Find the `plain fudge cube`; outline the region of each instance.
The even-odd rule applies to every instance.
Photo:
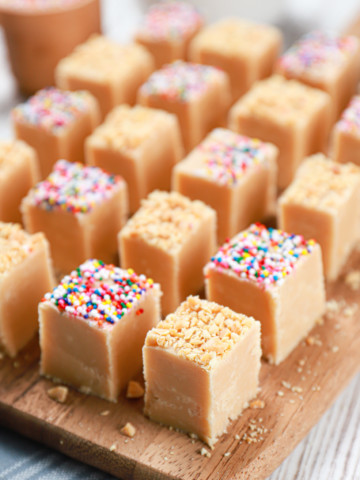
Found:
[[[105,37],[95,35],[83,44],[78,46],[71,54],[60,61],[55,72],[57,86],[61,88],[72,90],[85,89],[92,93],[98,100],[103,118],[116,106],[123,103],[135,104],[137,90],[154,69],[154,63],[150,54],[141,45],[128,45],[124,46],[113,42]]]
[[[335,161],[343,163],[351,162],[360,166],[360,96],[354,96],[351,101],[349,106],[343,113],[340,120],[335,125],[332,134],[332,157]]]
[[[44,232],[50,244],[52,256],[55,268],[61,272],[66,273],[70,271],[82,262],[89,258],[95,257],[107,262],[114,262],[117,257],[117,234],[126,221],[128,212],[127,187],[123,179],[118,176],[111,175],[99,168],[85,166],[79,163],[71,163],[61,159],[56,163],[52,172],[46,179],[35,186],[22,201],[23,220],[27,230],[32,233],[40,231]]]
[[[131,270],[125,270],[93,259],[87,261],[62,279],[52,292],[46,294],[39,308],[41,360],[40,367],[41,374],[51,378],[55,381],[68,384],[85,393],[96,395],[115,402],[121,391],[125,389],[128,382],[140,371],[142,364],[142,349],[147,331],[157,325],[161,318],[159,301],[161,293],[158,285],[143,275],[138,275]]]
[[[159,68],[166,63],[170,63],[175,60],[181,59],[186,60],[187,56],[189,43],[194,36],[201,28],[203,24],[203,19],[195,7],[188,3],[177,1],[157,3],[150,7],[135,35],[135,40],[146,48],[154,57],[156,68]]]
[[[275,75],[254,85],[230,110],[229,125],[231,129],[239,133],[273,143],[279,148],[278,167],[278,187],[283,190],[291,181],[300,163],[307,155],[325,150],[329,131],[329,117],[331,108],[329,95],[317,89],[306,86],[294,80],[287,80],[280,76]]]
[[[216,249],[216,214],[214,210],[199,201],[192,201],[176,192],[171,193],[155,191],[142,201],[142,206],[128,222],[119,234],[119,253],[123,268],[133,268],[151,277],[160,284],[163,292],[162,303],[162,309],[165,315],[175,310],[182,300],[192,293],[197,293],[203,286],[202,270],[208,259]]]
[[[64,91],[51,87],[38,92],[24,103],[14,108],[12,112],[12,118],[16,136],[30,145],[36,150],[38,156],[42,178],[46,177],[50,172],[54,164],[61,158],[66,158],[70,161],[84,162],[84,140],[98,124],[100,120],[98,105],[94,97],[87,92],[82,91],[74,92]]]
[[[225,129],[216,129],[207,136],[205,140],[182,161],[174,167],[173,176],[173,186],[175,190],[192,199],[198,199],[209,205],[217,212],[218,226],[218,243],[223,243],[225,239],[245,228],[250,224],[275,213],[277,157],[278,151],[276,147],[268,143],[242,136]]]
[[[224,70],[229,75],[233,103],[246,92],[255,81],[271,75],[281,47],[282,39],[280,31],[275,27],[268,25],[263,25],[240,19],[225,19],[204,28],[191,42],[189,52],[189,57],[191,61],[203,64],[216,66]]]
[[[227,110],[230,104],[230,94],[228,76],[222,71],[214,67],[177,61],[153,73],[145,84],[138,91],[138,103],[147,106],[161,109],[177,115],[182,133],[185,148],[187,152],[193,148],[215,127],[224,126],[226,118]]]
[[[21,217],[20,206],[22,198],[25,197],[29,190],[40,178],[38,162],[36,152],[24,142],[15,140],[16,141],[0,141],[0,220],[6,222],[21,222]]]
[[[226,307],[194,297],[189,297],[177,310],[148,333],[143,350],[145,383],[146,387],[145,400],[145,414],[155,421],[195,434],[212,447],[220,435],[225,432],[230,419],[235,419],[257,393],[258,388],[261,352],[260,343],[260,324],[252,318],[234,312]]]
[[[355,92],[360,75],[360,51],[359,40],[355,37],[350,36],[336,37],[324,32],[314,31],[305,35],[288,50],[277,62],[276,71],[288,78],[296,79],[310,86],[318,88],[326,92],[330,95],[332,103],[332,121],[336,120]]]
[[[132,108],[124,105],[115,108],[108,116],[104,124],[98,127],[86,142],[86,159],[89,164],[101,167],[110,172],[123,176],[129,187],[129,195],[130,211],[134,212],[140,207],[140,200],[156,189],[169,190],[172,166],[183,157],[183,149],[181,135],[176,116],[159,110],[136,106]]]
[[[312,240],[306,242],[302,236],[290,234],[280,230],[268,229],[260,224],[253,224],[246,230],[238,234],[222,246],[205,268],[206,284],[206,294],[208,299],[225,305],[237,312],[252,316],[261,322],[262,353],[272,363],[278,364],[290,353],[325,311],[325,293],[321,253],[320,246]]]
[[[35,336],[38,330],[38,304],[45,293],[54,286],[54,280],[52,272],[48,244],[43,234],[28,235],[18,224],[4,223],[0,222],[0,348],[4,349],[7,354],[13,357]]]
[[[330,280],[335,280],[351,251],[359,241],[360,235],[360,168],[350,163],[344,165],[334,162],[320,154],[307,159],[300,168],[293,182],[283,194],[279,201],[279,223],[281,228],[303,235],[307,238],[314,238],[321,246],[323,257],[325,276]]]

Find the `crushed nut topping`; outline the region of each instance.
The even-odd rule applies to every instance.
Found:
[[[68,388],[64,386],[55,386],[57,387],[50,388],[47,392],[48,396],[59,403],[65,403],[69,392]]]
[[[127,386],[126,397],[127,398],[133,399],[140,398],[144,396],[144,389],[142,385],[138,382],[136,381],[130,380]]]
[[[135,436],[136,432],[136,429],[132,423],[128,422],[121,428],[120,433],[123,435],[131,438]]]

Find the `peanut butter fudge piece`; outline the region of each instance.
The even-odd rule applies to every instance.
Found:
[[[252,316],[261,322],[262,353],[272,363],[278,364],[289,354],[314,325],[316,321],[325,311],[325,293],[321,252],[320,246],[313,240],[307,241],[301,236],[266,227],[260,224],[253,224],[246,230],[241,232],[223,245],[205,268],[207,298],[227,306],[237,312]]]
[[[7,354],[13,357],[33,338],[38,330],[38,304],[45,293],[54,287],[54,280],[51,267],[48,244],[43,234],[28,235],[18,224],[4,223],[0,222],[0,348],[4,349]]]
[[[23,197],[25,197],[29,190],[40,178],[37,156],[35,150],[22,141],[0,141],[0,220],[6,222],[21,222],[20,204]]]
[[[98,99],[101,111],[103,117],[117,105],[126,103],[131,104],[135,103],[137,90],[145,81],[154,69],[154,63],[151,55],[142,45],[120,45],[100,35],[94,35],[86,42],[76,48],[71,54],[60,61],[55,71],[56,83],[60,88],[72,90],[86,89]]]
[[[240,19],[225,19],[204,28],[190,43],[189,56],[191,61],[221,68],[228,74],[230,80],[232,99],[233,103],[246,92],[255,81],[271,75],[276,60],[280,52],[282,37],[278,29],[269,25],[263,25]]]
[[[335,161],[343,163],[351,162],[360,166],[360,95],[353,97],[347,109],[343,113],[340,120],[335,125],[332,134],[332,156]]]
[[[283,194],[279,201],[279,223],[281,228],[303,235],[307,238],[315,238],[321,246],[323,257],[325,276],[330,280],[335,280],[339,274],[349,254],[360,238],[360,168],[350,163],[342,165],[334,162],[319,153],[307,159],[300,168],[293,182]]]
[[[229,124],[231,129],[239,133],[273,143],[279,148],[278,167],[278,187],[283,190],[291,181],[300,163],[307,155],[325,150],[329,131],[329,118],[331,107],[329,95],[317,89],[306,86],[294,80],[287,80],[277,74],[268,79],[257,82],[230,110]]]
[[[89,258],[96,257],[108,262],[113,262],[117,257],[117,234],[126,221],[128,212],[127,201],[127,187],[125,182],[121,177],[112,175],[99,168],[85,166],[79,163],[71,163],[61,159],[56,163],[52,172],[46,179],[35,186],[22,201],[22,208],[23,218],[26,229],[32,233],[40,231],[44,232],[50,244],[54,265],[59,272],[67,273],[79,264]]]
[[[276,177],[278,149],[271,144],[239,135],[229,130],[221,129],[215,129],[206,138],[185,160],[176,165],[173,172],[173,185],[175,190],[192,199],[201,200],[210,206],[217,212],[218,226],[218,243],[223,243],[225,239],[245,228],[253,222],[261,220],[271,214],[275,213],[276,189]]]
[[[356,90],[360,75],[360,44],[357,38],[350,36],[335,37],[324,32],[314,31],[305,35],[288,50],[278,61],[276,71],[288,78],[294,78],[310,86],[318,88],[326,92],[330,95],[332,103],[332,120],[335,121],[345,107]]]
[[[74,92],[64,91],[51,87],[38,92],[24,103],[14,108],[12,112],[12,118],[16,136],[30,145],[37,151],[42,178],[46,177],[50,172],[55,162],[61,158],[66,158],[70,161],[84,161],[84,140],[98,124],[100,120],[98,106],[94,97],[87,92],[83,91]]]
[[[182,133],[185,148],[187,152],[196,146],[213,128],[225,125],[227,110],[230,105],[230,90],[228,76],[222,71],[214,67],[177,61],[153,73],[148,80],[140,89],[138,93],[138,103],[147,106],[161,109],[177,115]]]
[[[197,293],[203,286],[202,270],[208,259],[216,249],[216,214],[214,210],[199,201],[192,201],[176,192],[166,192],[154,191],[142,202],[142,206],[128,222],[119,234],[119,254],[123,268],[133,268],[151,277],[160,284],[163,292],[162,303],[162,309],[165,315],[175,310],[182,300],[192,293]]]
[[[225,432],[230,419],[235,419],[257,393],[258,388],[261,352],[260,343],[260,324],[252,318],[235,312],[226,307],[194,297],[189,297],[174,313],[169,315],[147,334],[143,350],[145,383],[146,387],[145,400],[145,414],[153,420],[195,434],[212,447],[220,436]]]
[[[175,60],[181,59],[186,60],[187,56],[189,43],[194,36],[201,28],[204,22],[202,17],[196,8],[192,5],[188,3],[176,1],[170,2],[160,2],[151,6],[145,16],[142,23],[136,33],[135,40],[147,48],[154,58],[156,68],[159,68],[166,63],[170,63]]]
[[[110,172],[122,175],[127,183],[129,188],[130,212],[134,212],[140,207],[140,200],[156,189],[169,190],[172,166],[183,157],[183,148],[180,130],[176,116],[159,110],[136,106],[132,108],[126,105],[115,108],[108,116],[105,122],[95,130],[93,134],[86,140],[86,159],[89,164],[101,167]]]
[[[160,309],[160,291],[159,286],[143,275],[139,275],[130,270],[125,270],[93,259],[87,261],[63,278],[51,293],[47,293],[39,307],[41,357],[40,368],[41,374],[61,383],[66,383],[85,393],[92,394],[116,402],[120,392],[125,389],[129,380],[140,371],[142,364],[142,349],[147,331],[157,325],[161,318]]]

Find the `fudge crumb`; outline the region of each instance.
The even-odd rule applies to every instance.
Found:
[[[286,381],[284,381],[280,382],[282,383],[283,387],[287,389],[291,389],[291,385],[290,383]]]
[[[225,457],[229,457],[231,454],[231,452],[226,452],[222,455]]]
[[[283,397],[284,396],[284,392],[280,390],[277,392],[277,394],[278,396]]]
[[[140,398],[144,396],[144,389],[140,383],[136,381],[130,380],[127,386],[126,398],[133,399],[135,399]]]
[[[292,386],[291,389],[292,392],[297,393],[302,393],[303,390],[302,387],[298,386]]]
[[[306,359],[300,359],[298,362],[300,366],[304,366],[306,362]]]
[[[265,406],[265,402],[263,400],[259,399],[256,399],[250,402],[250,408],[255,409],[263,409]]]
[[[348,273],[345,278],[345,284],[349,286],[352,289],[350,290],[356,291],[360,289],[360,270],[353,270]]]
[[[129,422],[128,422],[121,428],[120,432],[121,434],[126,436],[132,438],[135,436],[136,432],[136,428]]]
[[[111,451],[115,451],[117,447],[116,444],[112,444],[109,449]]]
[[[111,413],[110,412],[109,410],[105,410],[99,413],[101,414],[99,415],[103,416],[107,416]]]
[[[203,446],[199,452],[201,455],[206,457],[209,458],[211,457],[211,453],[205,448]]]
[[[68,395],[68,388],[64,386],[55,386],[57,387],[50,388],[47,392],[48,396],[59,403],[65,403],[66,400]]]

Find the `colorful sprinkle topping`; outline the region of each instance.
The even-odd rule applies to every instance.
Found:
[[[194,6],[183,2],[168,2],[164,3],[158,3],[150,7],[139,30],[139,36],[144,37],[149,37],[156,40],[169,39],[182,39],[189,36],[196,31],[203,23],[202,17]]]
[[[258,223],[250,226],[248,230],[243,231],[224,244],[206,267],[206,272],[210,269],[223,270],[230,270],[237,275],[241,277],[255,282],[264,288],[268,288],[274,284],[279,285],[283,282],[284,278],[294,270],[299,259],[311,253],[316,243],[312,240],[306,241],[303,236],[290,234],[280,230],[268,228]]]
[[[140,90],[143,94],[157,96],[164,99],[186,102],[203,94],[208,88],[213,81],[224,75],[222,71],[214,67],[184,62],[179,60],[163,67],[163,68],[153,73],[145,84],[143,84]]]
[[[136,309],[135,312],[138,316],[144,312],[143,308],[138,308],[140,299],[150,290],[154,288],[159,289],[158,285],[153,283],[152,279],[147,278],[143,275],[138,275],[131,269],[125,270],[113,265],[108,265],[98,260],[92,259],[87,261],[62,279],[59,285],[50,293],[45,294],[41,302],[50,302],[56,306],[60,312],[64,312],[72,316],[82,318],[89,322],[93,322],[100,327],[110,326],[118,322],[131,310]]]
[[[339,129],[350,133],[354,133],[360,136],[360,96],[354,96],[351,101],[349,106],[343,113],[341,118],[337,126]]]
[[[37,184],[30,192],[30,197],[33,204],[47,210],[64,210],[75,214],[86,213],[93,209],[96,205],[111,197],[118,186],[124,182],[121,177],[109,174],[100,168],[87,166],[79,163],[72,163],[65,160],[59,160],[54,166],[53,170],[45,180]]]
[[[15,121],[25,123],[29,123],[50,132],[58,133],[74,121],[79,116],[89,110],[90,102],[90,97],[89,93],[82,91],[72,92],[59,90],[53,87],[49,87],[38,92],[24,103],[19,105],[13,109],[12,114]]]
[[[299,74],[307,72],[320,73],[325,69],[337,66],[345,61],[347,57],[355,52],[357,47],[358,42],[356,38],[350,36],[338,37],[334,37],[323,32],[315,31],[309,33],[304,36],[289,49],[279,60],[279,64],[281,68],[290,73]]]

